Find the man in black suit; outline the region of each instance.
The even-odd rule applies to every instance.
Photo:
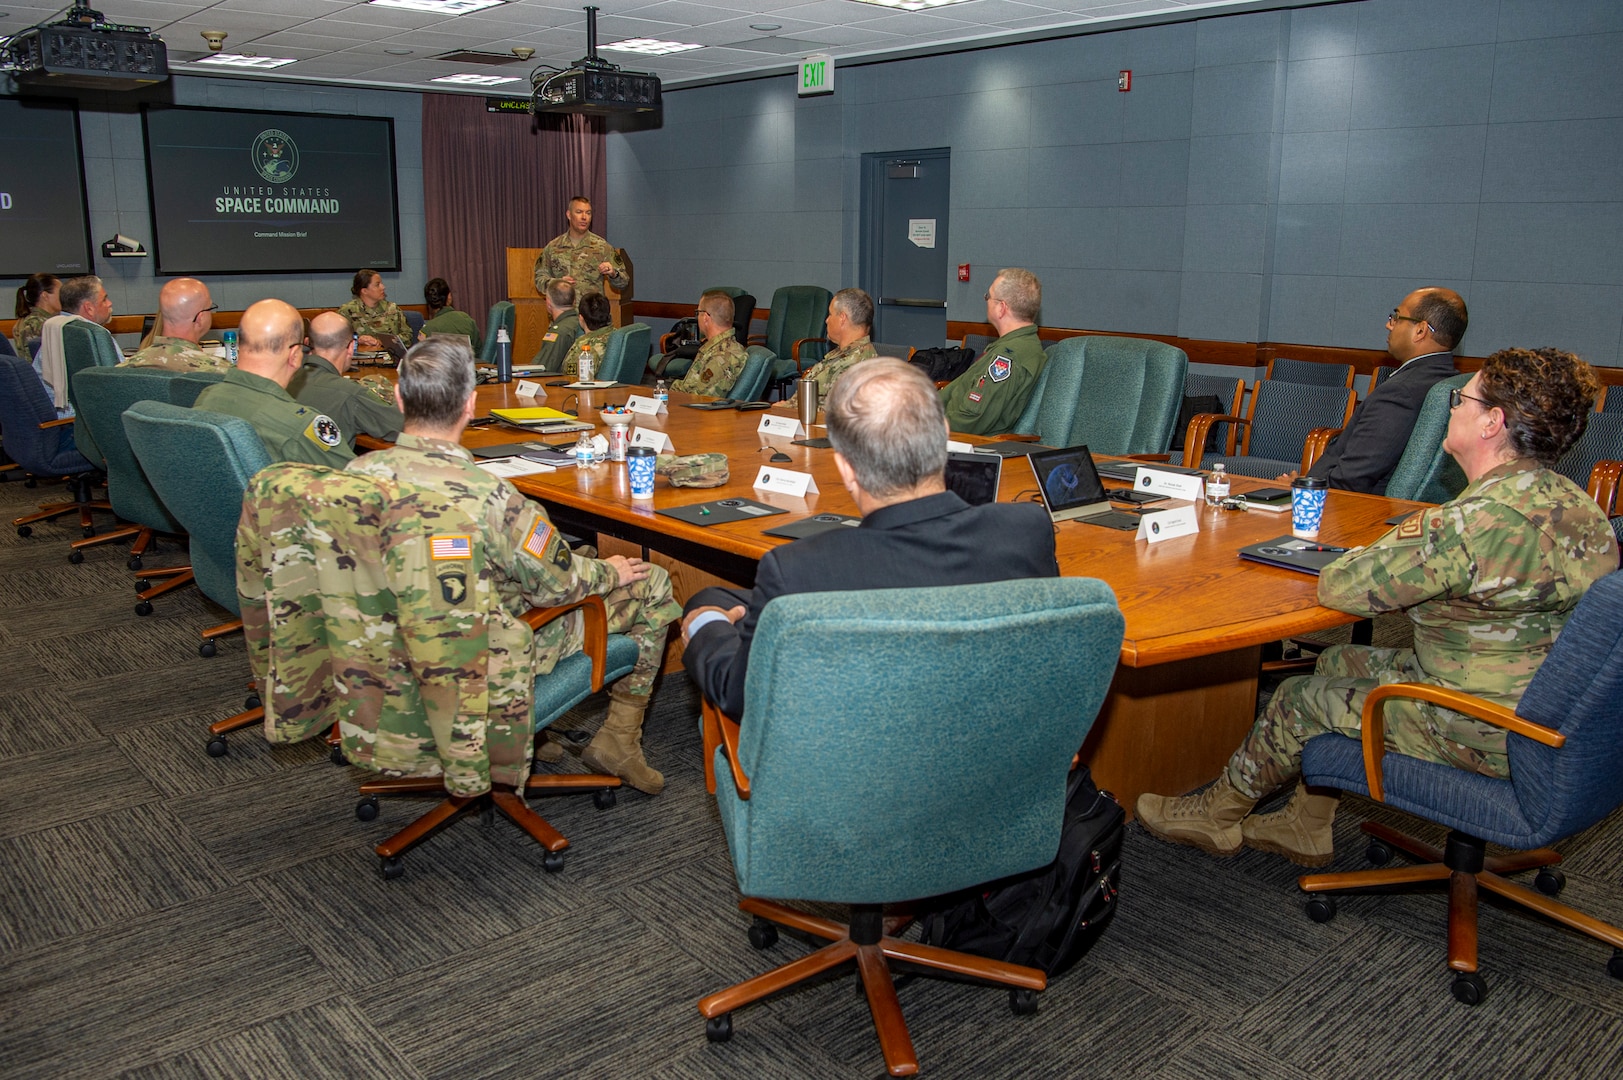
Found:
[[[828,430],[840,476],[862,515],[859,527],[836,529],[774,549],[761,559],[753,591],[708,587],[689,600],[683,621],[686,669],[707,698],[733,717],[741,716],[751,640],[763,609],[775,596],[800,592],[919,587],[1058,576],[1052,525],[1044,509],[1033,503],[995,503],[973,507],[944,488],[948,425],[936,390],[922,372],[898,360],[880,357],[855,366],[836,383],[826,408]]]
[[[1405,449],[1425,396],[1434,383],[1456,374],[1452,352],[1465,332],[1469,320],[1466,305],[1456,291],[1432,286],[1409,293],[1388,317],[1388,353],[1400,363],[1399,369],[1368,394],[1354,412],[1346,428],[1334,438],[1309,471],[1309,475],[1324,478],[1334,488],[1382,495]],[[1296,474],[1288,473],[1278,479],[1288,482]]]

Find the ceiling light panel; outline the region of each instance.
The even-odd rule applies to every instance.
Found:
[[[492,86],[521,81],[520,77],[508,77],[466,73],[436,77],[428,81],[438,83],[445,83],[474,86]]]
[[[451,16],[462,15],[501,5],[506,0],[368,0],[374,6],[398,8]]]
[[[296,62],[296,58],[284,58],[224,53],[219,53],[192,62],[201,66],[227,67],[264,70],[282,67]]]
[[[633,38],[613,43],[601,45],[601,49],[643,54],[648,55],[667,55],[701,49],[704,45],[645,38]]]
[[[853,2],[905,11],[915,12],[968,2],[970,0],[851,0]]]

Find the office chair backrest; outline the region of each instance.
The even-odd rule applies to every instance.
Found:
[[[0,334],[0,356],[17,357],[13,343],[10,338]]]
[[[79,403],[78,419],[88,425],[102,454],[108,476],[108,496],[114,512],[124,520],[164,533],[180,533],[184,529],[152,486],[131,448],[122,420],[124,411],[139,401],[168,401],[170,375],[160,369],[91,367],[78,371],[70,379]]]
[[[777,358],[770,350],[757,345],[747,347],[747,360],[732,388],[728,390],[725,396],[744,401],[762,401]]]
[[[1465,385],[1472,375],[1466,373],[1444,379],[1430,388],[1421,406],[1404,452],[1388,480],[1384,494],[1388,497],[1439,503],[1453,499],[1468,483],[1463,472],[1453,458],[1442,449],[1442,442],[1447,433],[1450,411],[1448,403],[1451,390]]]
[[[498,349],[497,334],[498,329],[503,328],[507,330],[510,342],[514,334],[516,322],[516,307],[511,301],[500,300],[492,304],[488,314],[484,336],[478,362],[485,364],[495,364]]]
[[[1335,364],[1276,357],[1270,360],[1265,375],[1266,379],[1314,385],[1352,387],[1355,375],[1354,367],[1350,364]]]
[[[77,450],[65,436],[71,430],[66,426],[42,429],[39,425],[57,419],[55,407],[30,362],[16,357],[0,357],[0,426],[7,454],[28,473],[41,477],[69,476],[92,471],[96,466]]]
[[[595,379],[603,381],[617,381],[636,384],[645,370],[650,349],[651,328],[642,322],[634,322],[611,331],[604,345]]]
[[[827,288],[812,285],[782,286],[774,292],[768,321],[765,346],[780,358],[790,358],[795,340],[826,337],[827,310],[832,294]],[[802,351],[807,365],[824,355],[822,351]]]
[[[114,367],[123,360],[122,354],[111,334],[104,328],[87,320],[78,319],[65,323],[62,327],[63,359],[68,381],[68,400],[77,415],[79,408],[74,383],[75,373],[91,367]],[[103,456],[88,425],[82,421],[75,424],[74,437],[81,453],[99,466]]]
[[[1308,434],[1314,429],[1324,427],[1339,428],[1343,426],[1352,401],[1350,389],[1339,386],[1324,386],[1259,379],[1253,386],[1249,433],[1245,456],[1299,462]]]
[[[420,337],[425,320],[424,314],[408,308],[402,308],[401,312],[411,332],[411,342],[406,343],[408,347]]]
[[[751,896],[879,903],[940,894],[1046,864],[1058,847],[1067,774],[1108,688],[1120,651],[1124,623],[1112,592],[1100,581],[1068,577],[934,588],[799,594],[775,598],[765,609],[752,645],[738,758],[751,779],[748,842],[732,851],[741,890]],[[1010,655],[1041,659],[1043,678],[1006,661]],[[718,779],[718,799],[725,803],[732,785]],[[718,778],[729,768],[717,758]]]
[[[1602,399],[1599,403],[1599,411],[1623,413],[1623,389],[1614,386],[1604,388]]]
[[[149,400],[134,402],[122,415],[122,425],[129,444],[150,483],[172,515],[189,534],[191,562],[197,584],[209,598],[240,615],[236,586],[235,538],[245,488],[253,475],[270,463],[270,457],[253,426],[241,418]]]
[[[215,372],[192,371],[176,373],[170,380],[168,400],[170,404],[185,408],[191,407],[204,388],[212,384],[223,380],[223,373]]]
[[[1597,463],[1604,460],[1623,460],[1623,412],[1603,412],[1589,412],[1584,432],[1576,442],[1557,463],[1555,469],[1582,488],[1587,488],[1591,472]]]
[[[1168,450],[1179,412],[1188,365],[1187,356],[1180,349],[1152,340],[1100,335],[1080,335],[1063,339],[1047,347],[1048,361],[1014,431],[1037,436],[1040,442],[1056,446],[1086,445],[1098,453],[1120,454],[1159,453]]]

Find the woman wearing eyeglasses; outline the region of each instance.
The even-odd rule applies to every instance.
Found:
[[[1618,550],[1606,516],[1582,489],[1550,468],[1582,433],[1600,386],[1592,369],[1570,353],[1547,348],[1500,350],[1452,397],[1449,429],[1443,445],[1467,475],[1467,487],[1449,503],[1416,512],[1371,545],[1344,555],[1320,574],[1317,599],[1326,606],[1364,617],[1404,610],[1414,625],[1413,649],[1332,646],[1317,661],[1315,674],[1283,682],[1215,784],[1198,795],[1176,798],[1145,794],[1137,802],[1138,819],[1156,837],[1228,856],[1244,845],[1284,855],[1302,866],[1323,866],[1333,855],[1332,824],[1339,795],[1297,786],[1288,806],[1272,814],[1246,817],[1259,800],[1299,778],[1302,746],[1310,738],[1333,730],[1358,738],[1363,700],[1376,685],[1413,681],[1457,689],[1513,709],[1587,587],[1618,566]],[[1498,778],[1508,776],[1504,730],[1428,703],[1402,700],[1386,709],[1386,744],[1396,752]]]

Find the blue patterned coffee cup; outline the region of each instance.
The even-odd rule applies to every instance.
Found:
[[[626,458],[631,494],[633,499],[651,499],[654,494],[656,454],[652,448],[645,446],[634,446],[626,449]]]
[[[1292,483],[1292,534],[1298,538],[1311,539],[1318,537],[1328,493],[1328,481],[1317,477],[1298,477]]]

